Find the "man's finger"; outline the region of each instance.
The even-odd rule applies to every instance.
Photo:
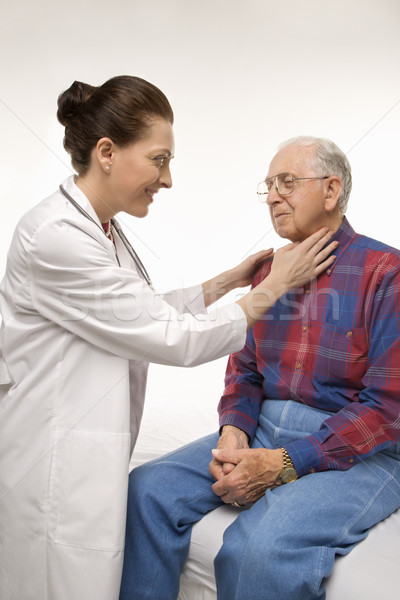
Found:
[[[232,463],[236,465],[240,462],[243,450],[218,449],[213,449],[212,452],[213,456],[221,463]]]
[[[235,464],[225,462],[222,466],[222,470],[224,475],[227,475],[232,472],[232,471],[235,467]]]

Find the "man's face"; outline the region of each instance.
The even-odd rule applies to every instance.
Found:
[[[305,180],[294,182],[294,191],[287,196],[280,195],[273,184],[269,192],[267,198],[273,227],[280,237],[286,238],[293,242],[303,240],[320,228],[327,225],[327,213],[325,208],[326,190],[326,180]],[[292,145],[284,148],[277,153],[271,161],[266,179],[282,173],[289,173],[295,177],[311,177],[319,175],[313,167],[314,147],[304,147],[296,145]]]

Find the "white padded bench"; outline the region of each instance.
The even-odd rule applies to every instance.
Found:
[[[332,575],[326,583],[327,600],[400,600],[400,580],[397,569],[400,573],[400,508],[398,511],[372,529],[367,538],[360,543],[346,556],[337,558]],[[180,417],[170,412],[170,406],[161,397],[159,402],[147,406],[138,441],[131,463],[133,467],[158,457],[180,446],[212,431],[215,424],[215,405],[210,401],[209,407],[203,402],[195,418],[186,414],[183,405]],[[190,550],[181,579],[181,586],[179,600],[216,600],[216,590],[213,569],[213,560],[222,543],[223,532],[238,514],[238,510],[230,506],[223,506],[205,516],[193,529]]]
[[[400,509],[372,529],[366,539],[359,544],[347,555],[336,559],[332,576],[326,582],[327,600],[400,600],[400,583],[397,577],[397,570],[400,566]],[[213,569],[213,559],[222,544],[223,532],[237,516],[238,510],[230,506],[223,506],[208,514],[198,523],[193,528],[190,550],[181,579],[181,586],[178,600],[216,600],[217,596]]]

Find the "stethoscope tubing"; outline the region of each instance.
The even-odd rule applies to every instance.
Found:
[[[129,254],[148,285],[151,287],[152,283],[148,273],[138,255],[125,235],[116,219],[112,218],[111,223]],[[80,213],[95,224],[100,230],[104,232],[100,226],[74,199],[65,189],[61,184],[60,189],[63,194]],[[116,255],[118,265],[121,266],[117,254]]]

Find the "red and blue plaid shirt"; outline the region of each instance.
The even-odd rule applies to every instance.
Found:
[[[299,475],[331,469],[345,470],[364,458],[400,441],[400,251],[356,233],[345,219],[332,239],[340,241],[335,253],[337,258],[331,267],[310,284],[283,296],[249,332],[245,346],[241,351],[230,356],[226,373],[224,393],[219,404],[220,426],[233,425],[245,431],[252,440],[257,426],[262,404],[267,398],[297,401],[328,412],[327,417],[319,431],[285,446]],[[269,274],[271,264],[270,259],[259,268],[253,283],[254,287]]]

